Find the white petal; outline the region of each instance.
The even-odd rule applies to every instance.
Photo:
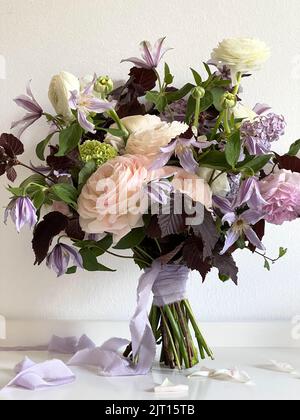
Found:
[[[220,369],[218,370],[203,368],[199,371],[197,371],[190,375],[189,378],[198,377],[202,377],[216,379],[226,381],[234,381],[240,383],[246,384],[250,384],[252,383],[250,378],[248,374],[247,373],[236,368],[232,369]]]
[[[167,378],[166,378],[161,385],[157,386],[154,388],[154,392],[157,394],[176,393],[188,393],[189,389],[188,385],[184,385],[182,384],[176,385],[173,383]]]

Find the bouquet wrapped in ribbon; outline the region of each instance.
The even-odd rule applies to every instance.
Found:
[[[268,105],[258,104],[252,109],[246,107],[241,100],[243,82],[269,58],[270,52],[265,43],[252,39],[228,39],[219,44],[203,67],[191,71],[191,81],[182,87],[177,86],[168,64],[159,72],[159,66],[167,50],[162,38],[153,47],[147,42],[141,43],[142,57],[122,60],[133,64],[126,84],[116,87],[109,77],[96,75],[80,79],[64,71],[52,79],[48,95],[56,113],[45,112],[35,98],[29,83],[26,94],[14,100],[26,113],[22,119],[13,123],[12,129],[20,129],[14,134],[2,134],[0,138],[0,175],[6,175],[9,181],[8,190],[12,198],[5,211],[5,222],[11,217],[19,233],[25,224],[34,229],[32,243],[36,264],[46,263],[59,276],[75,273],[79,270],[114,272],[100,261],[104,254],[133,260],[143,271],[138,288],[138,306],[131,323],[132,343],[115,339],[96,350],[75,356],[75,362],[98,364],[109,374],[148,373],[155,356],[156,344],[162,344],[161,362],[172,368],[192,367],[202,358],[214,356],[202,335],[186,295],[186,285],[190,270],[197,270],[204,281],[209,271],[214,270],[221,282],[232,281],[238,284],[238,270],[233,253],[238,249],[259,254],[267,270],[287,252],[281,247],[277,259],[269,258],[263,243],[266,222],[277,225],[297,219],[300,214],[300,141],[293,143],[286,155],[279,155],[273,151],[273,145],[284,135],[286,124],[284,117],[275,113]],[[37,162],[25,163],[22,158],[24,147],[20,139],[24,131],[43,116],[49,124],[48,136],[36,145]],[[17,167],[26,167],[30,176],[16,185]],[[147,310],[152,291],[155,299],[149,316]]]

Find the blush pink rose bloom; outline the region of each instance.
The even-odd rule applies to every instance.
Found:
[[[293,173],[290,171],[283,170],[271,175],[260,181],[260,189],[263,197],[269,204],[262,209],[266,213],[265,220],[270,223],[277,225],[281,225],[287,221],[292,221],[296,219],[300,216],[300,173]]]
[[[174,167],[167,167],[157,171],[147,171],[150,164],[150,160],[142,156],[125,155],[117,157],[103,165],[92,175],[83,188],[78,201],[78,212],[80,216],[80,223],[82,228],[86,233],[93,234],[112,233],[115,245],[133,229],[144,226],[143,219],[143,215],[148,212],[149,202],[145,186],[151,181],[161,177],[174,175],[173,184],[176,190],[184,192],[195,200],[199,201],[208,207],[211,207],[212,197],[209,186],[204,181],[199,183],[205,187],[197,189],[196,177],[198,181],[200,178],[195,175],[189,174],[180,168]],[[188,179],[192,182],[183,182]]]

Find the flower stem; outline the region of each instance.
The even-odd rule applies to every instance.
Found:
[[[170,343],[174,356],[177,367],[181,370],[181,365],[180,361],[175,344],[173,338],[172,334],[168,325],[168,323],[164,313],[164,309],[162,308],[160,308],[162,318],[164,327],[168,336]]]
[[[195,110],[194,121],[193,126],[198,129],[199,125],[200,112],[201,106],[201,97],[198,97],[196,100],[196,105]]]
[[[237,74],[237,83],[233,90],[233,94],[236,95],[238,94],[239,89],[242,79],[242,74],[243,73],[239,72]]]
[[[123,138],[125,142],[126,142],[129,136],[129,132],[128,131],[121,121],[116,111],[114,109],[109,111],[108,110],[108,115],[114,120],[118,127],[118,129],[122,131],[123,133]]]
[[[29,166],[19,161],[17,161],[16,165],[21,166],[47,179],[53,183],[54,183],[53,179],[50,177]]]

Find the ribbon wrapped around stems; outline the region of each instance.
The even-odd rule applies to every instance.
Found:
[[[184,299],[186,294],[186,287],[189,271],[186,267],[175,265],[162,265],[160,261],[155,261],[151,268],[147,269],[140,278],[137,293],[137,307],[134,315],[130,323],[131,340],[133,357],[132,361],[120,355],[120,349],[125,346],[130,344],[130,341],[117,338],[112,338],[100,347],[92,349],[87,349],[80,351],[71,358],[69,365],[84,365],[95,366],[99,368],[101,374],[107,376],[128,376],[145,375],[149,373],[155,358],[156,352],[156,341],[149,321],[148,312],[148,305],[152,291],[154,295],[154,305],[159,306],[167,305]]]

